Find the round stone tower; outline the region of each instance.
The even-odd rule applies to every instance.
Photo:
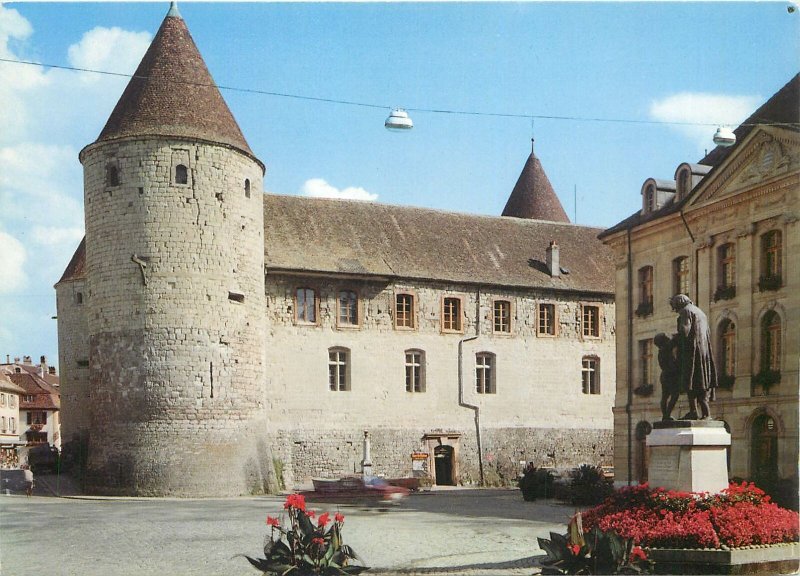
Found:
[[[265,350],[264,306],[263,165],[253,154],[215,84],[174,4],[97,140],[79,153],[84,168],[90,401],[90,431],[87,479],[89,491],[111,494],[211,496],[264,492],[272,464],[265,442],[264,356]]]

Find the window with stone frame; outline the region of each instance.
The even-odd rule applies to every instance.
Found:
[[[417,349],[405,350],[405,372],[406,392],[417,393],[425,392],[426,387],[425,376],[425,352]]]
[[[329,360],[328,364],[329,372],[329,389],[332,391],[350,391],[350,372],[349,367],[350,353],[348,349],[344,348],[331,348],[329,351]]]
[[[719,286],[723,288],[729,288],[736,285],[736,255],[735,244],[731,243],[726,243],[719,247],[718,251],[719,271]]]
[[[10,417],[9,424],[9,428],[11,433],[16,433],[17,431],[17,425],[16,418],[14,417]]]
[[[409,293],[395,293],[395,327],[411,329],[415,328],[415,298],[413,294]]]
[[[779,314],[772,309],[764,315],[761,324],[761,372],[769,371],[780,372],[781,368],[781,355],[782,341],[781,318]]]
[[[652,266],[644,266],[638,270],[638,292],[639,290],[638,306],[635,312],[636,315],[642,317],[652,314],[654,309],[653,286],[654,274]]]
[[[684,255],[673,260],[673,294],[684,294],[689,295],[690,285],[690,263],[689,258]]]
[[[584,356],[582,359],[582,393],[594,395],[600,394],[599,359],[594,356]]]
[[[648,213],[655,210],[656,200],[656,190],[654,184],[649,184],[645,189],[643,203],[644,213]]]
[[[729,319],[725,319],[720,325],[719,331],[720,337],[720,372],[723,377],[734,377],[736,372],[736,327],[734,322]]]
[[[476,392],[479,394],[496,394],[496,375],[495,364],[496,356],[488,352],[480,352],[476,354]]]
[[[120,185],[119,171],[118,166],[114,163],[110,163],[106,165],[106,187],[116,187]]]
[[[343,290],[338,292],[338,313],[337,320],[339,326],[354,327],[359,325],[358,302],[358,297],[356,292],[352,290]]]
[[[678,200],[682,199],[687,196],[691,189],[691,170],[685,169],[680,172],[678,179],[677,186],[677,194]]]
[[[511,334],[511,302],[507,300],[494,300],[493,305],[493,331],[497,333]]]
[[[538,308],[537,334],[541,336],[556,336],[556,308],[554,304],[550,303],[539,303]]]
[[[6,433],[7,429],[6,422],[6,418],[7,417],[4,416],[0,417],[0,432]]]
[[[462,300],[458,297],[444,297],[442,304],[442,330],[446,332],[462,332]]]
[[[4,393],[0,393],[0,407],[5,407],[6,405],[6,394]]]
[[[29,425],[33,424],[38,425],[47,425],[47,411],[27,411],[26,416],[27,424]]]
[[[296,289],[295,298],[295,315],[297,324],[317,324],[317,310],[318,304],[315,290],[307,287],[300,287]]]
[[[251,186],[250,181],[249,179],[245,179],[244,184],[245,197],[250,199],[251,195]]]
[[[639,340],[639,359],[640,365],[639,380],[639,386],[654,386],[653,371],[653,348],[654,344],[652,339]]]
[[[774,278],[780,280],[782,275],[782,235],[780,230],[772,230],[762,235],[761,240],[761,276],[764,278]]]
[[[9,407],[13,408],[15,407],[17,403],[16,399],[16,395],[12,394],[9,394],[8,403],[9,401]]]
[[[582,336],[588,338],[600,338],[600,307],[596,305],[582,305]]]

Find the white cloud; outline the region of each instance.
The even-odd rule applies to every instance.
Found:
[[[24,265],[26,260],[26,250],[22,243],[10,234],[0,231],[0,273],[2,273],[2,280],[0,280],[0,293],[11,293],[24,287],[26,283],[27,279],[24,269]]]
[[[735,127],[748,117],[763,99],[759,96],[733,96],[717,94],[682,92],[651,102],[650,114],[653,119],[666,122],[681,122],[704,125],[675,125],[671,127],[695,141],[701,149],[710,145],[715,129],[713,125],[726,125]]]
[[[139,63],[151,40],[150,34],[146,32],[130,32],[117,27],[109,28],[97,27],[85,33],[79,42],[70,46],[68,50],[68,60],[72,66],[80,68],[123,73],[131,73]],[[85,82],[97,82],[101,80],[101,75],[89,73],[80,73],[81,80]]]
[[[37,226],[32,227],[32,237],[35,243],[47,246],[57,246],[65,244],[72,246],[76,245],[82,238],[84,234],[83,228],[77,227],[64,227],[64,228],[49,226]]]
[[[301,188],[301,193],[306,196],[321,198],[331,198],[370,201],[374,201],[378,198],[378,194],[371,193],[360,187],[348,187],[341,190],[331,185],[323,179],[319,178],[313,178],[306,181]]]

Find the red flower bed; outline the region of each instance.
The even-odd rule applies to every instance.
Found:
[[[647,485],[623,488],[616,492],[602,504],[583,513],[583,528],[586,533],[596,524],[603,531],[613,530],[622,537],[631,538],[639,545],[666,548],[718,548],[722,545],[736,547],[758,544],[771,544],[798,541],[798,513],[777,507],[763,491],[746,482],[740,485],[732,484],[720,494],[712,495],[669,491],[659,488],[651,490]]]

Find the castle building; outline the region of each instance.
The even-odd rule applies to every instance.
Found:
[[[647,179],[642,186],[642,209],[600,235],[614,251],[616,260],[617,360],[617,392],[614,411],[615,467],[617,481],[646,481],[648,452],[645,442],[653,421],[661,419],[659,372],[653,337],[661,331],[671,336],[676,330],[676,317],[667,300],[674,294],[685,293],[708,315],[719,382],[716,401],[711,404],[711,416],[724,421],[732,437],[729,459],[729,477],[755,480],[763,486],[798,475],[798,395],[800,344],[800,267],[797,256],[800,246],[800,78],[796,76],[735,130],[736,145],[716,148],[697,163],[680,163],[672,180]],[[672,417],[679,417],[688,410],[684,398],[675,409]]]
[[[361,202],[263,194],[264,164],[254,155],[214,83],[179,13],[172,7],[97,140],[80,151],[85,177],[86,235],[56,286],[64,441],[88,442],[87,488],[93,492],[150,495],[235,495],[273,488],[362,470],[364,434],[370,435],[372,471],[389,477],[426,476],[438,484],[497,482],[516,478],[522,463],[566,469],[584,463],[609,465],[612,457],[612,408],[615,386],[615,316],[612,251],[596,239],[600,229],[570,224],[535,154],[529,156],[501,218]]]

